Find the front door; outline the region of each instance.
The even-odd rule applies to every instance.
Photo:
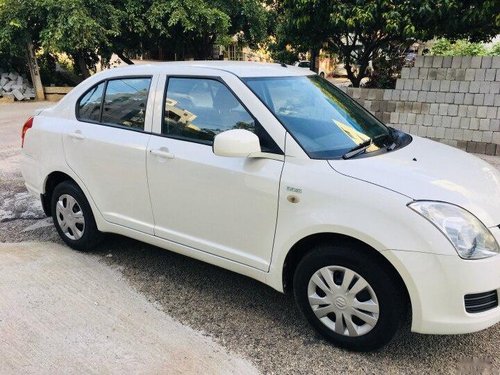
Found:
[[[196,249],[263,270],[267,270],[270,261],[277,217],[279,182],[284,162],[278,160],[220,157],[212,152],[213,137],[219,132],[231,129],[242,128],[255,132],[259,136],[263,150],[270,152],[281,153],[278,147],[257,121],[236,98],[224,83],[215,78],[169,77],[162,119],[161,135],[152,135],[148,148],[147,167],[155,225],[155,235]]]

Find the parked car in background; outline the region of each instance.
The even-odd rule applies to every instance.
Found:
[[[387,127],[335,86],[307,69],[277,64],[196,61],[124,67],[102,72],[81,83],[52,108],[38,111],[22,128],[22,171],[28,190],[40,197],[45,213],[52,218],[60,237],[72,248],[84,251],[96,246],[104,232],[121,234],[249,276],[283,292],[292,293],[305,317],[316,330],[336,345],[353,350],[366,351],[380,348],[391,340],[410,312],[412,332],[431,334],[459,334],[482,330],[499,322],[500,258],[500,173],[482,160],[456,149]]]
[[[311,69],[311,62],[307,60],[302,60],[294,63],[294,66],[298,67],[303,68]],[[326,71],[320,67],[318,71],[318,75],[324,78],[327,76]]]

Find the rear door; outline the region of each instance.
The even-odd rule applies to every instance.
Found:
[[[82,96],[76,106],[76,120],[72,121],[63,137],[64,146],[67,163],[82,180],[101,213],[107,221],[147,233],[153,234],[153,220],[149,196],[146,171],[146,149],[150,137],[153,102],[149,97],[156,82],[151,76],[113,78],[95,85]]]
[[[260,137],[261,145],[266,151],[281,155],[281,149],[261,124],[259,120],[232,91],[226,81],[217,76],[169,76],[162,106],[163,115],[156,117],[155,126],[159,134],[153,134],[149,144],[148,161],[148,175],[155,222],[155,235],[218,256],[263,270],[267,271],[272,251],[277,216],[279,185],[283,162],[279,160],[223,157],[215,155],[212,150],[213,137],[217,134],[228,129],[243,128],[254,132]]]

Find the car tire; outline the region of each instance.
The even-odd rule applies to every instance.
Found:
[[[70,181],[63,181],[55,187],[52,195],[51,204],[51,211],[54,224],[60,236],[65,243],[72,248],[79,251],[88,251],[93,249],[102,240],[102,234],[98,229],[89,203],[81,189],[74,183]]]
[[[321,78],[325,78],[325,73],[323,72],[321,72],[320,75]]]
[[[339,245],[319,245],[304,256],[297,266],[294,274],[293,285],[295,299],[300,310],[312,326],[324,337],[337,346],[350,350],[364,352],[376,350],[390,342],[400,328],[406,317],[407,307],[406,298],[398,279],[386,264],[357,243]]]

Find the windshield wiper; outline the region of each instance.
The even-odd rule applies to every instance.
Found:
[[[392,143],[388,146],[386,147],[387,151],[393,151],[397,146],[396,142],[392,141]]]
[[[395,149],[397,145],[394,141],[393,136],[392,138],[390,134],[383,134],[376,136],[365,141],[359,144],[351,149],[342,156],[343,160],[348,159],[354,157],[363,153],[373,144],[373,142],[381,138],[385,137],[390,138],[391,142],[391,144],[390,145],[386,147],[387,151],[391,151]]]
[[[367,151],[365,150],[372,144],[373,140],[371,138],[354,147],[344,154],[342,157],[345,160],[351,158]]]
[[[389,128],[388,127],[389,131],[388,137],[390,138],[390,142],[392,142],[386,147],[387,151],[392,151],[398,146],[396,140],[397,142],[397,136],[395,136],[393,129],[394,128]]]

